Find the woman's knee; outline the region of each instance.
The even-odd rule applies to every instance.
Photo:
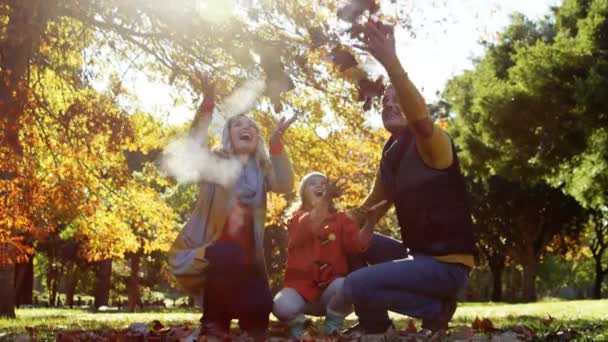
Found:
[[[299,314],[303,313],[303,309],[305,305],[305,301],[294,289],[290,288],[283,288],[274,298],[273,307],[272,311],[275,317],[282,321],[288,321],[294,318]]]

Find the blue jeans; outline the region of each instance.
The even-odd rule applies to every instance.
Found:
[[[363,328],[369,332],[381,332],[386,330],[391,323],[387,311],[392,311],[412,317],[430,320],[436,319],[442,310],[444,300],[456,297],[457,293],[467,285],[469,268],[461,264],[440,262],[431,256],[416,254],[407,255],[407,251],[401,242],[386,236],[375,233],[369,250],[359,256],[359,260],[353,260],[350,265],[372,264],[369,266],[360,268],[349,274],[346,278],[344,287],[345,295],[354,304],[356,313]]]

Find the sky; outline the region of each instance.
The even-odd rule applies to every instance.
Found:
[[[519,12],[532,19],[541,18],[550,13],[550,7],[561,4],[560,0],[408,0],[404,6],[403,1],[397,0],[397,4],[401,3],[401,8],[409,12],[416,33],[414,37],[408,32],[398,29],[396,33],[397,52],[409,76],[422,92],[428,103],[437,99],[436,92],[441,91],[448,79],[472,67],[472,58],[482,56],[483,50],[479,43],[480,39],[491,40],[510,23],[510,15]],[[148,112],[153,113],[170,124],[181,124],[192,119],[194,110],[189,103],[175,104],[173,99],[179,91],[159,81],[150,81],[142,73],[133,73],[126,81],[128,87],[139,97],[139,102],[132,104]],[[382,3],[384,11],[388,14],[397,10],[390,6],[390,1]]]

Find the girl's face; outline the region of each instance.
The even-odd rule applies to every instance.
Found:
[[[253,121],[245,116],[241,115],[233,119],[230,124],[229,131],[232,146],[235,154],[245,154],[254,155],[256,152],[258,141],[258,137],[259,133]]]
[[[305,204],[312,207],[315,207],[322,202],[326,193],[327,189],[327,178],[323,176],[317,175],[311,177],[306,183],[303,193],[304,198],[302,199]]]

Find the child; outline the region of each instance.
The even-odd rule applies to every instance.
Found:
[[[327,177],[320,173],[314,172],[303,177],[299,190],[301,204],[288,221],[288,252],[284,288],[274,297],[273,313],[279,320],[287,322],[292,339],[304,336],[305,314],[320,316],[325,315],[325,335],[338,335],[345,317],[352,311],[352,305],[345,301],[342,291],[343,281],[349,270],[348,266],[347,255],[364,252],[370,244],[372,235],[372,226],[361,228],[345,214],[336,210],[332,201],[337,194],[336,188],[329,185]]]
[[[293,121],[281,121],[270,138],[270,157],[267,153],[257,124],[245,115],[238,115],[229,119],[224,129],[220,148],[213,152],[219,157],[232,156],[242,161],[242,169],[234,187],[229,189],[212,182],[202,182],[192,216],[169,251],[169,260],[173,273],[181,287],[202,302],[203,312],[200,333],[210,340],[228,340],[231,319],[238,319],[241,328],[256,340],[264,340],[272,304],[272,297],[270,292],[262,248],[263,232],[266,210],[266,196],[269,191],[288,193],[292,191],[293,175],[291,164],[283,148],[281,138],[284,131]],[[212,91],[203,102],[194,122],[191,134],[207,131],[214,106]]]

